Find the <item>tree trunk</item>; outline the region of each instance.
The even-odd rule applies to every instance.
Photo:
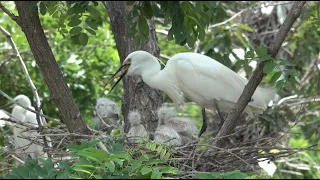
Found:
[[[137,110],[141,113],[142,122],[148,132],[152,132],[156,130],[158,118],[157,119],[156,110],[161,106],[162,102],[162,95],[161,91],[157,90],[151,88],[142,81],[141,77],[134,77],[130,76],[123,78],[124,90],[124,97],[122,107],[122,111],[124,114],[125,132],[128,132],[129,128],[127,117],[129,110]],[[104,5],[108,13],[111,23],[111,25],[120,58],[120,64],[124,61],[128,54],[136,50],[133,45],[133,39],[127,37],[126,17],[128,10],[125,1],[103,1]],[[157,57],[159,57],[160,51],[157,43],[157,39],[155,31],[155,26],[153,21],[149,21],[149,42],[141,45],[138,49],[147,51]]]
[[[58,108],[62,116],[63,121],[67,125],[69,132],[76,133],[89,134],[90,132],[86,125],[82,119],[81,114],[71,95],[63,76],[61,71],[56,61],[52,52],[51,48],[48,43],[39,19],[37,7],[30,8],[30,1],[15,1],[15,2],[19,15],[16,21],[26,36],[32,52],[39,67],[42,73],[50,91],[52,99]]]

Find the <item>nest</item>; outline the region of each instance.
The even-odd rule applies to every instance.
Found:
[[[175,147],[175,152],[170,159],[169,164],[180,169],[180,177],[190,179],[195,178],[195,172],[222,172],[238,170],[248,172],[260,173],[261,169],[258,165],[258,159],[263,158],[267,158],[273,161],[283,157],[287,157],[292,154],[306,150],[315,150],[311,147],[307,148],[287,148],[283,144],[286,134],[280,131],[276,132],[270,131],[265,125],[254,120],[251,120],[237,127],[233,133],[226,137],[221,137],[225,139],[225,144],[224,148],[219,148],[214,146],[210,146],[212,138],[208,140],[199,142],[193,142],[181,147]],[[74,161],[70,157],[70,153],[65,150],[68,144],[78,144],[80,139],[97,139],[106,142],[113,139],[103,132],[90,129],[92,135],[86,135],[73,133],[69,133],[65,125],[59,125],[56,127],[35,128],[27,125],[19,124],[25,126],[27,131],[33,131],[40,134],[35,137],[22,137],[32,142],[43,147],[44,151],[56,162],[59,160]],[[9,144],[4,151],[4,158],[1,163],[2,165],[2,174],[8,174],[14,166],[13,161],[23,163],[26,161],[21,154],[17,154],[17,149],[14,149],[14,145],[9,143],[11,136],[6,136],[6,140],[5,144]],[[43,139],[43,135],[51,138],[52,148],[48,147]],[[99,147],[103,149],[110,144],[105,143]],[[5,120],[13,123],[17,123],[10,118]],[[133,144],[127,144],[127,147],[131,148]],[[275,153],[270,153],[270,150],[276,150]]]

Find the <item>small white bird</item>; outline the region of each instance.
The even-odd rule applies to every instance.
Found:
[[[112,129],[117,128],[119,125],[120,110],[117,104],[113,101],[107,98],[99,98],[97,101],[97,102],[94,113],[95,117],[95,122],[94,122],[96,131],[97,130],[102,130],[107,131],[107,132],[109,135],[112,130]],[[105,123],[110,126],[111,127],[107,127],[105,124]],[[102,121],[102,120],[105,122],[104,124]]]
[[[182,140],[178,133],[172,128],[170,126],[164,125],[159,125],[153,135],[153,141],[158,144],[167,144],[167,145],[176,147],[177,146],[181,146],[182,144]]]
[[[130,128],[127,135],[129,143],[133,143],[140,139],[143,139],[144,136],[148,136],[148,133],[145,128],[141,123],[141,118],[140,114],[136,111],[130,111],[128,114],[128,120],[130,124]]]
[[[9,118],[9,117],[5,111],[4,110],[0,110],[0,127],[2,128],[3,127],[7,124],[7,122],[3,120],[1,120],[1,118]]]
[[[182,140],[182,144],[184,145],[191,142],[191,141],[199,139],[198,138],[198,134],[199,132],[194,122],[191,120],[187,118],[177,117],[176,115],[176,111],[167,107],[162,107],[158,109],[157,114],[159,118],[159,122],[158,120],[159,125],[157,126],[164,125],[168,126],[174,129],[180,136]]]
[[[23,160],[27,160],[28,159],[28,155],[30,155],[33,159],[38,157],[47,158],[47,154],[43,151],[43,147],[26,139],[22,138],[23,137],[30,138],[34,138],[40,135],[38,133],[33,130],[34,131],[26,131],[26,127],[18,124],[16,124],[13,129],[14,133],[15,147],[17,152]],[[34,127],[38,127],[37,119],[36,114],[25,109],[17,105],[14,105],[14,107],[12,111],[12,116],[17,120],[22,123],[27,124]],[[29,98],[27,96],[23,95],[19,95],[13,99],[18,102],[22,105],[31,109],[34,110],[34,107],[31,106],[31,102]],[[42,138],[39,138],[39,142],[43,143]]]
[[[185,96],[203,108],[214,110],[219,108],[223,111],[228,112],[235,104],[239,98],[248,80],[242,77],[227,67],[215,60],[207,56],[201,54],[188,52],[176,54],[168,60],[164,69],[162,71],[158,59],[151,54],[145,51],[134,51],[128,55],[117,72],[111,77],[107,84],[116,77],[121,77],[119,79],[109,92],[110,92],[125,75],[140,75],[145,83],[151,87],[165,92],[173,101],[176,105],[185,105]],[[273,99],[274,92],[269,89],[258,87],[252,96],[252,100],[244,110],[247,113],[252,116],[252,112],[258,113],[262,113],[267,107],[269,100]],[[206,130],[206,121],[203,117],[203,127],[201,128],[200,135]]]

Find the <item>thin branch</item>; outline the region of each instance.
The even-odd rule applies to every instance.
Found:
[[[259,2],[258,4],[254,4],[244,9],[233,15],[233,16],[226,20],[222,22],[215,24],[209,26],[209,28],[212,28],[223,25],[229,22],[235,18],[240,15],[244,12],[251,9],[258,8],[266,7],[270,6],[274,6],[278,5],[289,4],[293,2],[283,2],[277,3],[266,5],[261,5],[266,2]]]
[[[237,119],[242,113],[250,101],[253,94],[258,86],[262,80],[264,76],[263,69],[264,65],[268,62],[264,61],[259,63],[251,78],[245,87],[240,97],[235,105],[230,112],[218,134],[217,137],[224,136],[230,134],[235,127]],[[267,49],[269,54],[274,58],[277,54],[285,38],[292,26],[295,21],[300,15],[303,7],[306,1],[300,1],[302,2],[295,1],[292,8],[288,14],[284,22],[280,28],[274,40]],[[223,145],[223,141],[220,139],[212,141],[212,145],[215,146],[220,147]],[[210,151],[212,148],[207,149]]]
[[[0,9],[8,15],[12,20],[17,21],[18,17],[19,16],[16,16],[3,6],[1,2],[0,3]]]

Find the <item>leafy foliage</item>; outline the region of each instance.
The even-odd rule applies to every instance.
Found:
[[[130,151],[126,151],[123,148],[123,142],[120,140],[112,142],[111,147],[106,151],[96,148],[96,145],[101,141],[97,140],[93,140],[89,142],[83,140],[80,145],[70,144],[72,145],[67,146],[71,154],[71,156],[77,159],[73,162],[69,162],[60,160],[55,167],[51,159],[44,160],[40,159],[44,166],[40,166],[36,160],[32,160],[23,165],[21,165],[13,169],[11,173],[5,176],[6,179],[15,178],[19,179],[22,178],[49,178],[53,179],[68,178],[86,178],[90,179],[123,178],[138,178],[157,179],[161,178],[165,175],[174,175],[179,173],[178,169],[167,165],[169,157],[161,158],[162,154],[167,155],[167,147],[159,146],[157,150],[154,149],[152,152],[156,152],[156,155],[139,150],[141,155],[135,158],[132,155]],[[156,145],[150,142],[149,147],[155,147]],[[160,155],[160,159],[157,159],[158,155]]]
[[[74,44],[79,44],[84,46],[87,45],[90,36],[97,36],[95,31],[99,29],[97,28],[102,26],[102,19],[100,11],[97,10],[98,3],[95,1],[59,1],[61,2],[55,1],[36,1],[38,5],[40,13],[44,16],[47,13],[54,18],[58,19],[58,30],[64,38],[68,32],[71,38],[71,39]]]

